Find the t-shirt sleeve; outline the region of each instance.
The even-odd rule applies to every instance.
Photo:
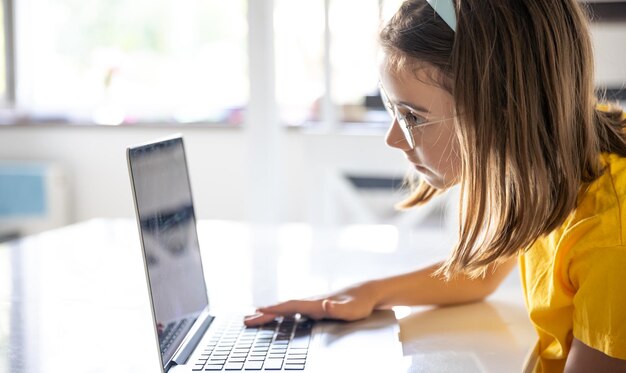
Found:
[[[573,322],[573,333],[575,337],[588,346],[604,353],[612,357],[626,360],[626,245],[604,248],[589,248],[571,258],[569,269],[570,280],[575,290],[575,294],[573,298],[574,309]]]

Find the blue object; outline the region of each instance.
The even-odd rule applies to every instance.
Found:
[[[47,209],[45,177],[46,169],[44,166],[34,165],[14,165],[6,166],[0,165],[0,218],[23,217],[28,217],[41,216],[45,214]]]
[[[453,2],[453,0],[427,0],[428,2],[435,11],[449,26],[452,30],[456,32],[456,25],[457,23],[455,9]]]

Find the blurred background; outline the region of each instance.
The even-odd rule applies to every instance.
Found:
[[[389,121],[377,92],[377,30],[399,5],[399,0],[2,0],[0,38],[0,240],[98,217],[132,217],[134,213],[125,159],[125,147],[177,133],[184,135],[198,218],[267,222],[358,223],[385,223],[401,226],[428,224],[449,225],[455,198],[444,197],[424,208],[400,214],[392,206],[403,197],[401,182],[408,168],[403,155],[385,146],[384,137]],[[596,58],[596,81],[598,90],[609,99],[626,102],[626,1],[585,1],[593,17],[592,29]]]

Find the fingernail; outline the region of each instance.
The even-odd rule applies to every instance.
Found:
[[[259,313],[255,313],[257,314],[249,315],[245,316],[244,319],[247,320],[254,319],[259,317],[263,314]]]

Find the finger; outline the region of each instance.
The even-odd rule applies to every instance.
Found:
[[[246,316],[244,319],[244,324],[249,327],[261,325],[268,323],[274,320],[274,319],[278,316],[274,314],[258,313],[254,315]]]
[[[282,316],[286,316],[293,315],[298,313],[313,317],[320,317],[323,315],[323,311],[320,300],[292,300],[272,306],[259,308],[258,311],[262,313],[269,313]]]

